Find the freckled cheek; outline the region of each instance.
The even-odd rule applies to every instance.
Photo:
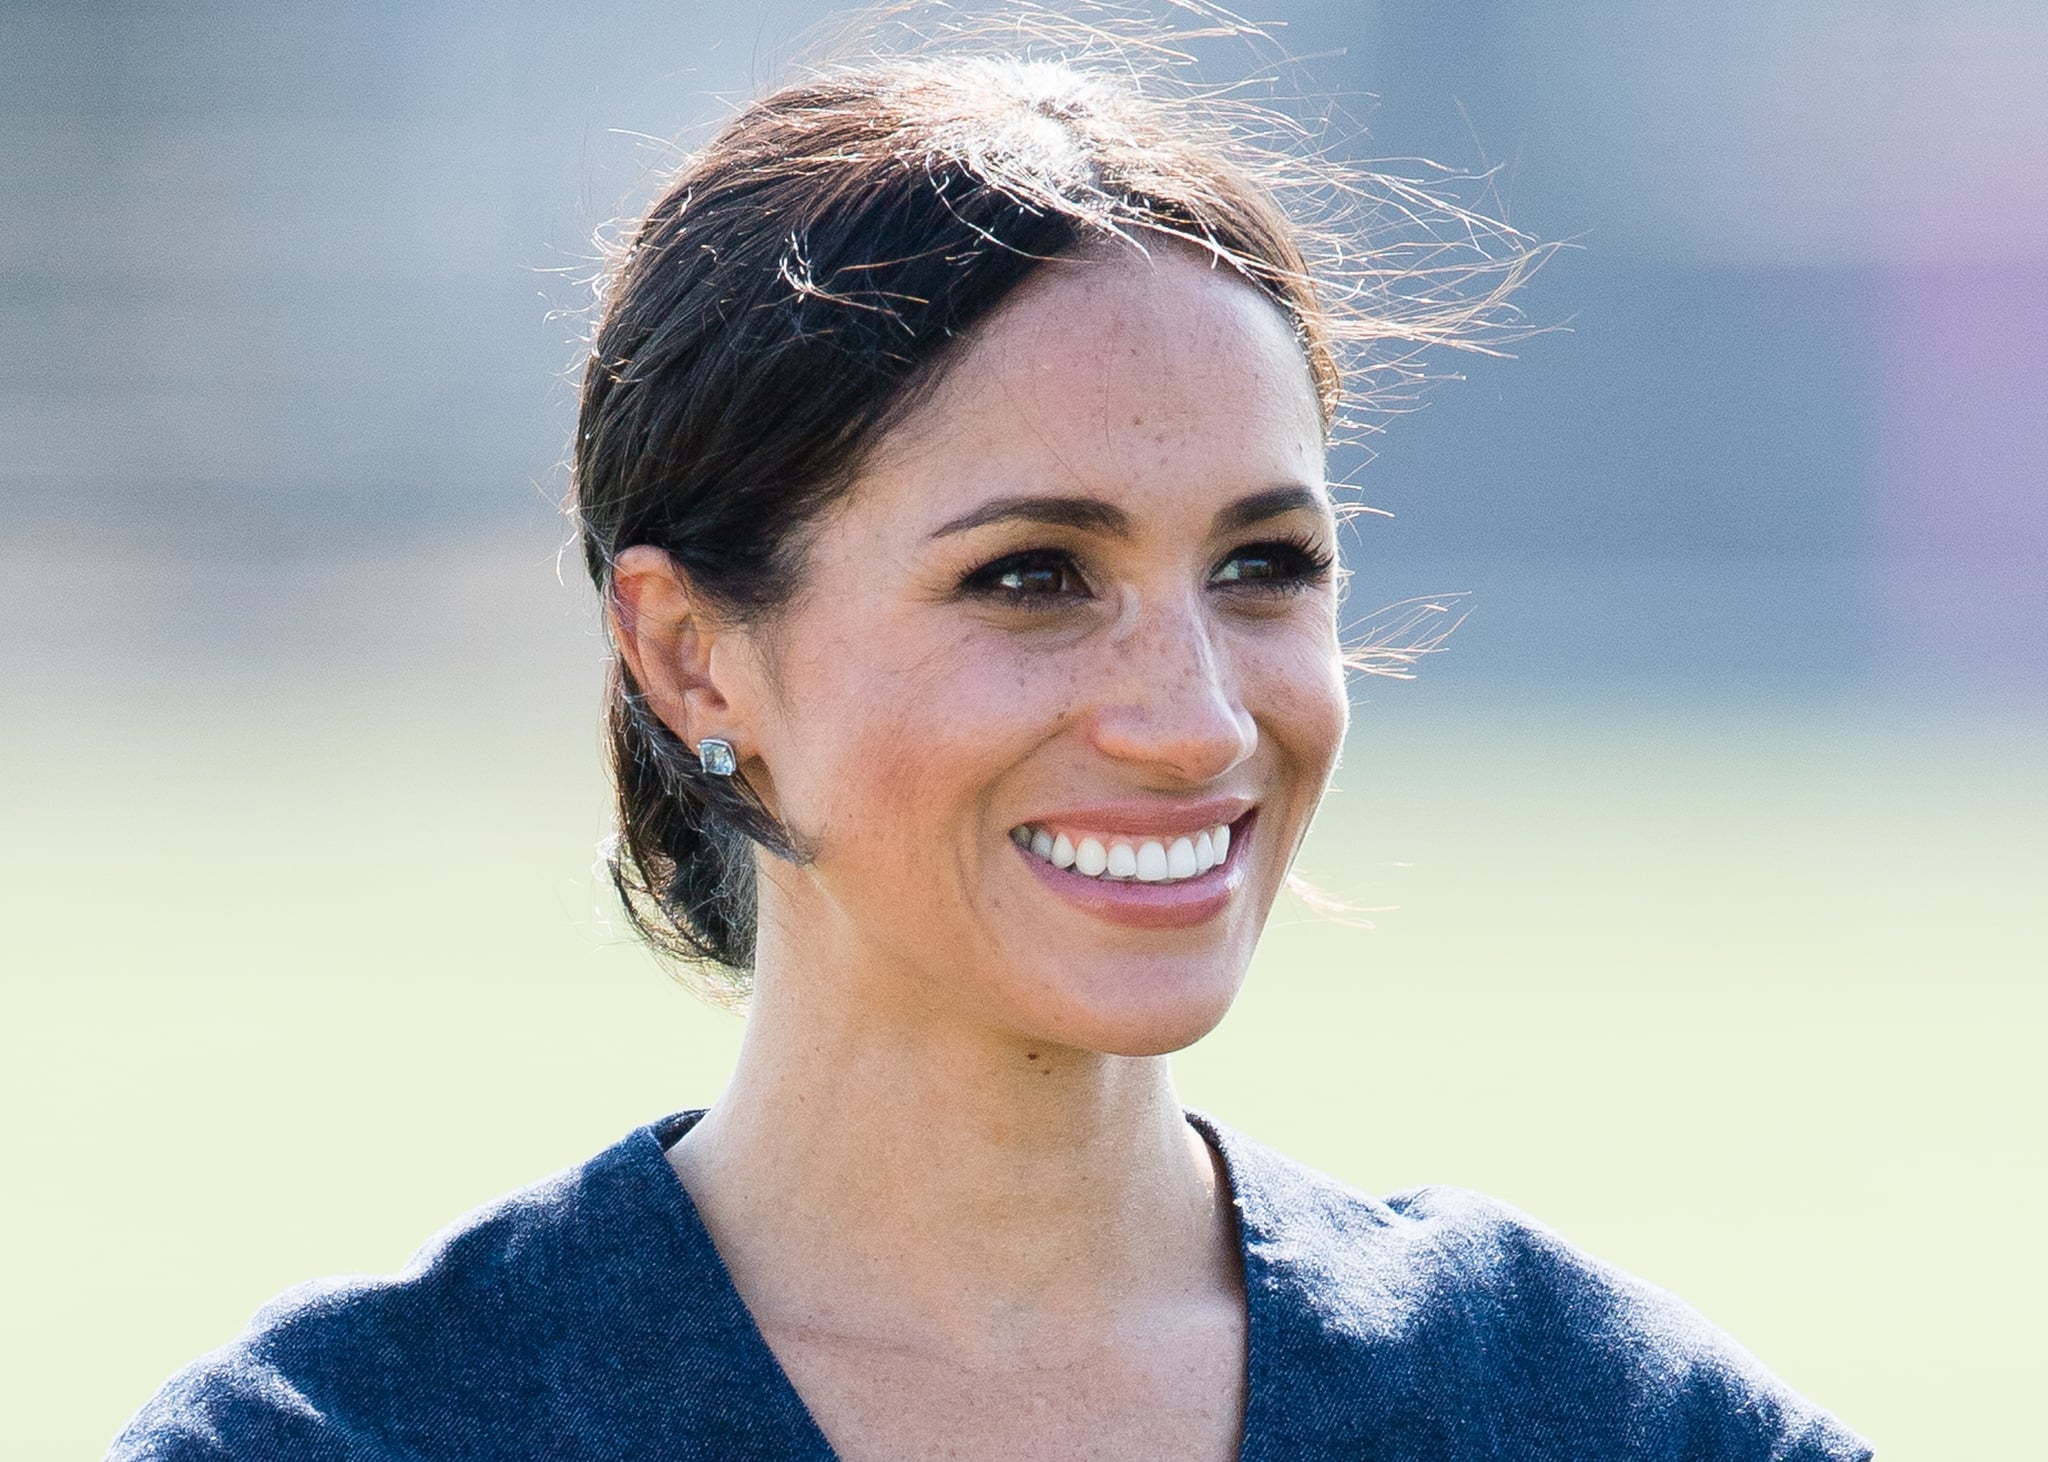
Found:
[[[885,658],[852,645],[802,671],[806,692],[793,708],[786,758],[800,763],[787,779],[779,767],[774,776],[789,801],[788,812],[808,834],[827,843],[855,828],[863,845],[908,844],[928,849],[982,830],[967,826],[992,792],[1044,740],[1071,691],[1073,675],[1057,658],[993,653],[973,645],[947,643]]]
[[[1334,635],[1305,634],[1262,645],[1244,660],[1247,677],[1242,683],[1244,701],[1265,734],[1279,743],[1277,749],[1315,784],[1306,791],[1318,792],[1340,752],[1348,724],[1349,709],[1342,665]]]

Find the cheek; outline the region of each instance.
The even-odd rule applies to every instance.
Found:
[[[786,669],[785,683],[792,688],[783,738],[772,764],[785,815],[828,856],[832,843],[856,835],[864,847],[937,847],[962,828],[980,831],[977,813],[1004,775],[1058,724],[1073,693],[1074,669],[1059,656],[1005,654],[968,626],[937,631],[914,621],[844,626],[844,632],[810,639],[817,649]]]
[[[1272,739],[1280,752],[1314,782],[1311,792],[1318,792],[1337,761],[1349,724],[1349,704],[1342,660],[1334,630],[1325,633],[1319,627],[1300,634],[1267,639],[1244,657],[1243,696],[1260,726],[1262,735]]]

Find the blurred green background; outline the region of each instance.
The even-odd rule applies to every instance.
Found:
[[[1505,1196],[1600,1255],[1679,1291],[1898,1460],[2024,1453],[2048,1345],[2042,1334],[2048,822],[2048,97],[2029,68],[2048,48],[2048,15],[2022,4],[1539,6],[1276,5],[1283,41],[1345,105],[1333,134],[1359,154],[1502,163],[1501,195],[1537,235],[1575,238],[1526,299],[1552,333],[1448,386],[1337,467],[1367,501],[1397,509],[1350,544],[1360,611],[1418,592],[1473,590],[1474,616],[1414,684],[1361,683],[1353,744],[1301,871],[1354,915],[1283,900],[1239,1009],[1176,1067],[1189,1102],[1372,1191],[1453,1182]],[[555,512],[588,234],[645,181],[650,150],[761,80],[818,5],[145,4],[16,3],[0,23],[0,1096],[5,1098],[0,1430],[10,1456],[92,1456],[172,1369],[231,1336],[268,1295],[314,1274],[391,1268],[458,1213],[719,1091],[741,1024],[676,987],[620,934],[592,861],[607,822],[595,714],[602,645]]]

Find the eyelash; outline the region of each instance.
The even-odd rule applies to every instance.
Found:
[[[1057,571],[1080,578],[1073,555],[1065,549],[1035,548],[1007,554],[970,572],[961,580],[960,591],[966,595],[1032,611],[1061,609],[1072,596],[1072,590],[1030,590],[1002,584],[1001,579],[1012,574]],[[1263,557],[1275,561],[1276,572],[1271,578],[1226,580],[1219,586],[1264,597],[1289,596],[1326,581],[1335,563],[1329,551],[1305,535],[1239,545],[1216,568],[1241,559]]]

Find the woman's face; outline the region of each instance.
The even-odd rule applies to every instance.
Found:
[[[1275,305],[1227,270],[1167,247],[1048,266],[970,336],[934,392],[884,438],[853,489],[815,528],[800,596],[762,637],[763,682],[746,771],[816,859],[802,866],[762,859],[762,961],[843,974],[900,1019],[965,1020],[1027,1043],[1141,1056],[1180,1048],[1214,1027],[1237,992],[1263,921],[1332,770],[1348,720],[1335,622],[1334,537],[1317,403],[1302,353]]]

